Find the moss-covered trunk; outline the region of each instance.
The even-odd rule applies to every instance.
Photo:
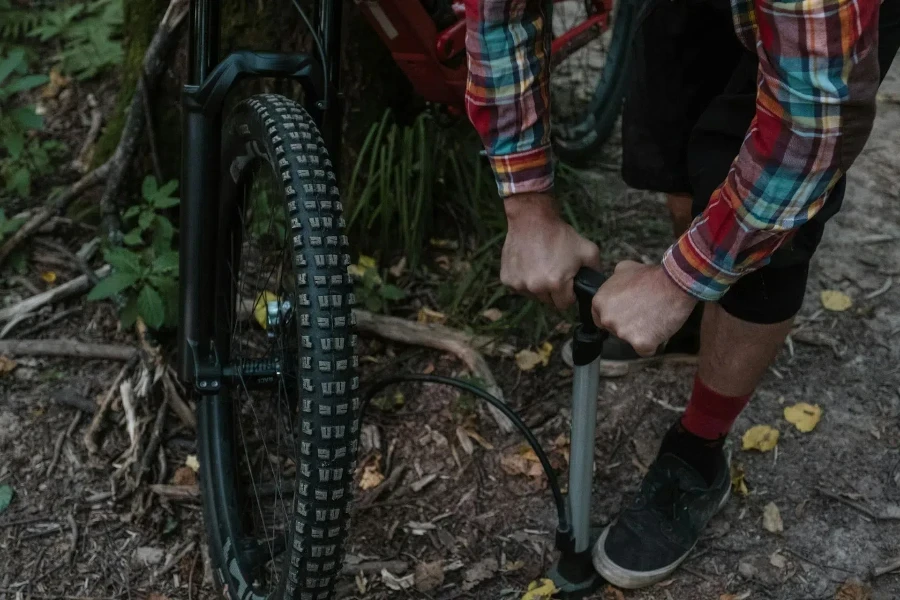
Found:
[[[374,32],[370,30],[350,0],[345,0],[344,92],[345,96],[344,154],[341,161],[345,177],[371,124],[378,120],[386,107],[407,110],[412,90]],[[289,0],[266,1],[256,0],[222,0],[222,52],[242,48],[283,52],[302,51],[309,46],[309,39]],[[143,55],[170,0],[125,0],[126,49],[117,109],[101,137],[96,154],[98,164],[111,155],[121,135],[124,117],[139,78]],[[171,68],[160,81],[152,99],[153,119],[162,169],[167,178],[178,178],[180,160],[180,120],[179,91],[184,82],[187,57],[187,23],[182,29],[182,39],[175,56],[170,58]],[[138,159],[140,169],[151,172],[145,151]],[[295,86],[281,85],[276,91],[291,94]],[[247,90],[259,89],[260,83],[248,84]]]

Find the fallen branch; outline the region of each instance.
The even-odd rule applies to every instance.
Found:
[[[171,369],[167,369],[162,378],[165,393],[173,410],[179,418],[184,424],[192,429],[196,429],[197,425],[194,412],[181,396],[171,376]]]
[[[111,169],[100,203],[104,229],[108,237],[113,238],[118,235],[120,224],[118,213],[118,203],[121,187],[129,166],[136,153],[146,119],[144,97],[150,94],[149,86],[153,85],[165,69],[165,58],[176,43],[178,38],[174,34],[188,13],[187,0],[172,0],[157,29],[146,51],[142,65],[142,71],[138,79],[119,142],[113,155],[110,159]]]
[[[88,94],[87,99],[87,103],[91,110],[91,121],[89,130],[82,145],[81,149],[72,164],[73,168],[82,173],[86,172],[91,161],[92,150],[101,130],[103,113],[99,108],[99,104],[93,94]]]
[[[87,276],[82,275],[64,284],[26,299],[14,305],[0,311],[0,322],[4,322],[23,314],[31,313],[44,306],[65,298],[85,292],[91,287],[91,283]],[[112,268],[106,265],[96,271],[95,275],[101,279],[107,276]]]
[[[135,366],[138,360],[138,355],[136,352],[124,367],[119,372],[103,399],[94,416],[90,425],[84,435],[83,441],[90,454],[95,454],[99,448],[96,440],[97,434],[110,407],[121,382]]]
[[[504,396],[489,366],[481,353],[473,346],[474,336],[438,324],[423,324],[395,317],[377,315],[361,310],[355,310],[357,328],[362,332],[373,334],[392,341],[413,345],[423,346],[451,353],[461,360],[484,384],[485,390],[502,401]],[[512,432],[514,428],[509,418],[493,406],[489,404],[488,409],[501,429],[506,433]]]
[[[54,454],[45,476],[47,479],[51,476],[60,458],[62,447],[66,439],[71,436],[75,429],[80,423],[82,414],[80,412],[76,412],[68,428],[64,431],[60,433],[56,441],[54,449]]]
[[[27,356],[46,356],[73,357],[86,359],[129,360],[139,352],[134,347],[122,345],[85,343],[74,340],[39,340],[0,340],[0,354]]]
[[[881,567],[875,568],[873,571],[873,576],[877,577],[900,570],[900,556],[891,562]]]
[[[52,206],[46,206],[42,208],[17,230],[0,248],[0,265],[4,262],[11,252],[27,239],[31,234],[39,229],[60,212],[66,208],[71,201],[78,197],[88,189],[98,184],[107,178],[111,169],[111,165],[109,161],[86,175],[57,197]]]
[[[200,490],[198,485],[175,485],[153,484],[149,486],[150,491],[160,496],[171,500],[180,501],[195,501],[200,499]]]
[[[140,467],[136,479],[138,485],[150,470],[151,464],[156,457],[157,451],[160,447],[165,419],[169,402],[169,398],[168,393],[166,393],[157,411],[153,426],[148,444],[140,463]]]

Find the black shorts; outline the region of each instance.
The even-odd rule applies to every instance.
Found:
[[[713,192],[724,180],[739,151],[755,112],[757,57],[739,42],[734,31],[729,0],[648,0],[653,3],[641,21],[633,48],[635,58],[623,116],[623,179],[634,188],[670,193],[692,194],[694,216],[703,212]],[[839,211],[843,199],[846,181],[840,179],[820,212],[798,230],[793,238],[773,254],[770,264],[738,280],[719,302],[727,312],[743,320],[755,323],[775,323],[791,318],[800,310],[804,297],[810,261],[822,237],[825,222]],[[879,55],[882,80],[900,46],[900,0],[884,0],[880,12]]]

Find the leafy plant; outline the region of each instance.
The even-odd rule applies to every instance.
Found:
[[[386,283],[378,273],[377,263],[372,257],[361,255],[357,264],[351,265],[348,270],[358,283],[355,292],[368,311],[380,313],[385,310],[390,302],[401,300],[406,297],[406,291],[394,285]]]
[[[0,0],[0,39],[5,40],[17,40],[31,31],[41,23],[41,13],[31,8],[20,7],[13,4],[8,0]]]
[[[23,48],[15,48],[0,60],[0,143],[5,151],[6,157],[0,160],[0,173],[6,182],[6,190],[11,191],[22,197],[30,195],[33,175],[44,175],[52,171],[52,156],[64,146],[58,142],[42,140],[36,137],[28,137],[31,132],[43,130],[43,117],[37,114],[33,105],[16,106],[13,101],[14,96],[31,90],[47,82],[48,78],[43,75],[28,74],[26,55]]]
[[[44,12],[39,26],[32,28],[28,35],[37,38],[42,42],[55,40],[59,49],[55,58],[65,72],[69,73],[80,79],[89,79],[104,70],[122,64],[124,53],[121,42],[121,35],[124,16],[122,0],[96,0],[92,2],[81,2]]]
[[[178,181],[171,181],[160,187],[154,177],[149,176],[144,179],[142,190],[142,202],[129,208],[122,217],[135,225],[123,240],[128,247],[108,249],[104,254],[105,259],[113,268],[113,273],[98,283],[88,296],[89,300],[117,298],[121,307],[120,320],[123,328],[130,328],[139,316],[151,329],[176,325],[178,312],[178,253],[173,248],[174,228],[171,222],[160,212],[177,206],[180,201],[173,194],[178,186]]]
[[[8,218],[2,208],[0,208],[0,244],[3,243],[8,235],[14,234],[25,221],[25,218]],[[8,258],[8,262],[20,273],[25,271],[26,267],[26,262],[25,254],[20,248],[16,248]]]
[[[134,247],[143,245],[147,242],[148,233],[152,235],[152,247],[162,250],[170,248],[175,230],[170,220],[159,212],[177,206],[180,202],[178,197],[171,195],[178,189],[178,182],[173,180],[160,187],[154,176],[146,176],[143,182],[142,189],[142,203],[131,206],[123,215],[124,221],[133,223],[133,228],[125,235],[123,240],[126,245]]]

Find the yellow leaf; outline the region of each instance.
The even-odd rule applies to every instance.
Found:
[[[833,290],[823,290],[820,295],[822,304],[824,308],[830,311],[840,312],[845,311],[853,305],[851,298],[841,291]]]
[[[547,366],[551,353],[552,355],[553,345],[546,341],[538,351],[527,350],[522,350],[515,355],[516,363],[520,370],[524,371],[533,370],[537,365]]]
[[[491,322],[495,322],[503,317],[503,312],[496,308],[491,308],[482,312],[481,315],[482,317]]]
[[[53,271],[46,271],[41,273],[41,277],[46,283],[51,284],[55,283],[57,279],[57,274]]]
[[[71,80],[69,78],[62,75],[59,69],[53,67],[49,74],[49,83],[42,89],[41,96],[46,99],[52,99],[57,97],[64,88],[68,86]]]
[[[269,291],[263,291],[257,298],[254,307],[254,317],[257,322],[263,329],[267,329],[267,304],[271,301],[278,301],[279,299],[277,295]]]
[[[5,355],[0,355],[0,376],[7,374],[13,371],[17,366],[17,362]]]
[[[368,490],[378,486],[384,481],[385,477],[381,472],[380,469],[381,456],[376,454],[374,458],[367,463],[363,468],[363,472],[360,481],[359,485],[362,490]]]
[[[819,406],[801,402],[784,409],[784,418],[795,426],[800,432],[811,432],[816,426],[821,418],[822,411]]]
[[[517,571],[522,569],[525,565],[524,561],[513,561],[505,563],[503,570],[507,572],[512,572]]]
[[[552,580],[548,579],[542,579],[538,581],[533,581],[529,584],[528,589],[521,599],[523,600],[550,600],[558,590]]]
[[[768,425],[757,425],[747,430],[742,439],[742,450],[757,450],[761,452],[767,452],[773,450],[777,444],[779,437],[779,431]]]
[[[764,508],[762,523],[764,529],[772,533],[780,533],[784,531],[783,522],[778,507],[773,502],[769,502]]]
[[[198,459],[196,455],[188,455],[185,461],[185,465],[195,472],[195,473],[199,472],[200,465]]]
[[[358,262],[358,266],[365,270],[369,269],[373,269],[377,268],[377,263],[374,257],[360,254]]]
[[[730,468],[731,476],[731,484],[733,492],[743,497],[747,497],[749,493],[743,468],[739,465],[732,463]]]
[[[441,324],[447,321],[447,316],[440,312],[430,309],[426,307],[422,307],[418,312],[417,317],[417,322],[423,324],[436,323]]]

